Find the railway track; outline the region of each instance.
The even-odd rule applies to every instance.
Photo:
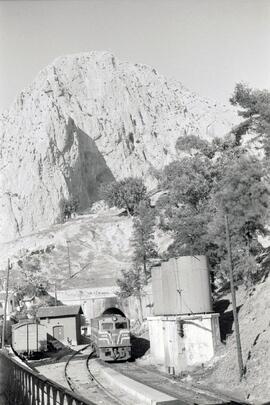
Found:
[[[176,379],[171,378],[154,370],[150,367],[143,367],[135,363],[126,362],[124,363],[106,363],[100,360],[95,360],[96,356],[91,343],[68,355],[60,358],[60,362],[46,365],[40,367],[38,371],[52,379],[52,373],[59,367],[54,377],[54,381],[65,386],[77,394],[91,401],[91,403],[105,405],[143,405],[144,401],[133,397],[130,391],[129,382],[125,386],[117,384],[115,379],[112,381],[106,377],[107,374],[111,375],[110,369],[119,373],[117,380],[121,381],[125,376],[144,385],[146,390],[148,387],[179,400],[179,403],[187,405],[236,404],[244,404],[244,402],[238,402],[224,395],[194,386],[190,386]],[[141,387],[142,392],[145,389]]]
[[[244,404],[244,402],[237,402],[237,400],[233,399],[226,395],[218,393],[186,384],[176,379],[173,379],[162,374],[147,367],[142,367],[134,363],[116,363],[112,365],[105,365],[103,366],[111,367],[126,376],[160,391],[177,398],[187,405],[191,405],[232,404]]]
[[[90,399],[97,404],[108,405],[126,405],[127,403],[120,400],[118,396],[113,394],[100,380],[97,376],[99,370],[95,370],[93,365],[91,365],[91,361],[95,356],[95,351],[92,346],[92,344],[90,344],[73,353],[66,362],[64,370],[66,380],[70,389],[75,393]]]

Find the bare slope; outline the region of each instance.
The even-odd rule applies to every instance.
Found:
[[[41,266],[40,273],[50,280],[52,286],[55,281],[58,288],[78,288],[115,286],[117,277],[122,269],[127,269],[131,266],[133,250],[131,243],[131,239],[133,228],[133,218],[122,215],[120,210],[112,208],[110,209],[100,209],[95,213],[81,215],[63,224],[55,225],[43,230],[9,242],[1,244],[0,268],[3,274],[8,257],[14,265],[11,274],[11,285],[15,286],[20,278],[20,268],[17,264],[19,259],[29,258],[38,266],[39,262]],[[160,251],[164,251],[170,242],[170,238],[157,229],[156,236]]]
[[[118,216],[118,210],[112,210],[102,211],[96,214],[83,215],[73,219],[64,224],[53,226],[45,230],[41,231],[2,245],[1,269],[4,269],[8,256],[14,264],[11,274],[11,284],[16,283],[17,277],[16,264],[19,258],[31,257],[40,261],[41,271],[52,283],[56,282],[58,288],[113,286],[120,269],[130,267],[132,251],[130,244],[130,238],[132,230],[132,220],[126,217]],[[70,256],[70,268],[68,256]]]
[[[131,175],[143,177],[150,188],[155,184],[154,170],[161,168],[175,158],[175,144],[178,136],[192,133],[204,137],[221,136],[228,132],[238,119],[234,110],[227,106],[220,106],[201,98],[185,89],[180,83],[165,78],[146,65],[135,65],[120,61],[108,52],[91,52],[82,54],[60,57],[49,66],[40,72],[29,88],[20,93],[10,110],[3,114],[0,121],[0,197],[1,201],[0,220],[0,237],[3,242],[54,224],[59,214],[59,202],[61,198],[75,195],[79,197],[82,207],[87,207],[89,203],[96,200],[98,188],[101,183]]]

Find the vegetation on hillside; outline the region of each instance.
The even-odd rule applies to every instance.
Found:
[[[250,284],[260,277],[260,268],[258,258],[263,249],[262,245],[258,242],[258,235],[264,236],[268,235],[269,213],[269,178],[268,173],[270,144],[269,140],[270,130],[270,93],[265,90],[261,91],[251,89],[246,85],[240,83],[236,85],[231,101],[241,109],[238,113],[246,119],[224,139],[214,139],[211,143],[192,135],[179,138],[176,145],[179,152],[179,159],[166,167],[159,185],[168,191],[167,195],[163,196],[159,199],[157,208],[161,219],[161,225],[164,230],[171,232],[174,240],[168,251],[168,256],[191,254],[207,254],[215,277],[222,282],[228,279],[227,257],[225,233],[224,215],[228,214],[232,245],[233,261],[236,278]],[[245,135],[252,132],[253,144],[263,152],[260,158],[244,143]]]
[[[252,284],[262,275],[259,256],[263,249],[257,238],[268,234],[270,189],[268,176],[270,145],[269,139],[270,131],[270,92],[254,90],[243,84],[237,84],[231,102],[241,109],[238,113],[246,119],[224,139],[215,139],[209,142],[194,135],[179,137],[176,146],[179,153],[178,159],[167,166],[161,174],[159,182],[161,188],[167,190],[166,194],[161,196],[154,211],[144,202],[140,203],[138,211],[138,200],[146,200],[146,190],[140,182],[142,192],[137,200],[132,197],[132,213],[134,217],[134,257],[132,271],[123,271],[123,277],[119,281],[119,285],[124,295],[135,295],[142,289],[141,275],[150,273],[151,261],[157,252],[153,244],[153,230],[156,214],[159,218],[160,227],[172,235],[173,241],[166,254],[166,258],[182,255],[208,254],[214,279],[218,280],[218,285],[223,285],[228,279],[227,253],[224,216],[228,216],[232,248],[232,255],[235,278],[247,284]],[[251,134],[257,148],[261,148],[263,152],[259,158],[244,142],[246,134]],[[108,196],[113,189],[112,201],[116,206],[115,185],[107,188]],[[125,193],[125,199],[134,187],[129,187]],[[128,178],[128,185],[139,180]]]
[[[70,198],[66,199],[67,198],[62,198],[59,203],[60,212],[59,221],[61,223],[62,223],[71,218],[72,216],[73,215],[78,212],[79,206],[79,201],[77,197],[71,196]]]
[[[167,166],[164,171],[161,186],[169,192],[158,201],[158,210],[161,217],[162,228],[172,233],[174,241],[168,252],[169,257],[191,254],[208,254],[212,268],[219,279],[227,280],[228,275],[224,215],[228,214],[232,241],[234,266],[238,278],[250,281],[255,274],[258,267],[254,259],[262,248],[258,242],[258,235],[266,236],[267,230],[269,195],[270,190],[265,177],[264,163],[241,147],[235,144],[234,140],[225,140],[227,146],[215,142],[205,146],[205,142],[200,149],[195,149],[195,139],[194,139],[193,152],[189,156],[185,156]],[[206,148],[208,155],[204,154]]]
[[[117,279],[117,283],[120,288],[120,297],[125,298],[132,296],[136,296],[139,304],[139,317],[141,322],[143,321],[142,300],[143,289],[147,285],[151,272],[151,267],[152,259],[157,258],[157,247],[154,238],[154,231],[156,215],[155,210],[150,205],[148,199],[145,200],[141,200],[136,206],[134,210],[133,227],[133,233],[131,241],[134,253],[133,252],[132,268],[128,270],[122,270],[121,277]]]
[[[40,306],[51,306],[55,305],[55,299],[48,294],[48,291],[51,284],[48,276],[41,271],[41,263],[40,258],[30,254],[17,261],[17,270],[19,270],[19,279],[13,287],[16,296],[17,306],[15,317],[20,318],[35,317],[37,311]],[[25,304],[29,302],[29,305]]]
[[[100,195],[107,203],[110,207],[117,206],[115,207],[126,209],[129,215],[134,215],[135,210],[137,205],[143,200],[147,200],[147,191],[145,186],[142,180],[138,178],[129,177],[122,180],[113,182],[102,186],[100,190]]]
[[[232,104],[240,108],[239,113],[245,120],[233,131],[238,136],[238,140],[249,131],[256,133],[267,157],[270,155],[270,142],[269,138],[270,134],[270,92],[267,90],[252,89],[247,85],[243,83],[238,83],[235,88],[234,93],[230,100]]]
[[[138,205],[136,209],[136,215],[133,220],[133,229],[134,227],[133,235],[131,241],[132,246],[134,250],[133,258],[133,262],[136,267],[142,268],[144,276],[146,279],[150,277],[150,270],[151,260],[157,257],[157,248],[156,244],[154,240],[154,229],[155,225],[156,213],[154,209],[150,207],[149,203],[145,201],[141,201]]]
[[[117,284],[119,288],[119,294],[118,292],[119,297],[124,299],[134,295],[137,298],[139,306],[138,316],[140,322],[143,322],[143,317],[142,298],[143,290],[147,282],[143,274],[141,266],[135,264],[129,269],[123,269],[120,276],[117,280]]]

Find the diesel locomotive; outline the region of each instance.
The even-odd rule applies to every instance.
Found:
[[[91,320],[91,338],[99,358],[105,361],[122,361],[130,359],[131,355],[130,328],[129,320],[123,315],[117,313],[113,314],[104,314]]]

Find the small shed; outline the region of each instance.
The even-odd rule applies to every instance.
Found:
[[[81,327],[81,316],[83,313],[82,309],[80,305],[74,305],[72,306],[64,306],[42,307],[39,308],[37,314],[37,318],[39,318],[41,324],[46,325],[47,329],[50,330],[50,334],[57,340],[61,342],[75,345],[80,343],[81,335],[80,329]]]

